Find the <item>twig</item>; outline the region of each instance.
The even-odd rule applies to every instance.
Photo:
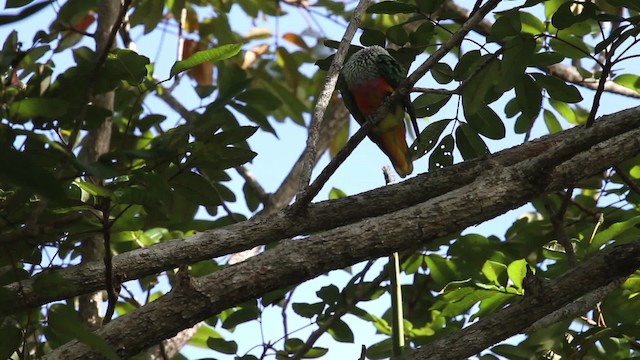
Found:
[[[315,156],[319,133],[320,126],[324,117],[324,114],[336,85],[340,69],[346,57],[352,39],[361,22],[361,19],[370,1],[371,0],[360,0],[354,11],[351,19],[344,34],[327,74],[324,85],[315,107],[310,126],[305,152],[305,161],[299,183],[299,196],[304,193],[310,182],[312,169],[315,162]]]
[[[391,297],[392,325],[392,358],[400,357],[403,351],[405,345],[404,340],[404,334],[402,289],[400,282],[400,266],[398,252],[393,252],[389,257],[389,266],[390,288],[389,292]],[[393,177],[388,166],[382,168],[386,186],[393,182]]]
[[[460,94],[460,90],[458,89],[451,90],[447,89],[437,89],[429,88],[415,87],[411,89],[411,92],[430,93],[445,95],[455,95]]]
[[[613,169],[617,172],[616,173],[629,188],[629,189],[637,194],[640,194],[640,186],[624,171],[617,166],[616,165]]]
[[[604,91],[605,85],[613,64],[611,61],[610,56],[608,56],[602,68],[601,76],[598,85],[594,98],[591,110],[585,124],[586,127],[591,127],[596,117],[597,111],[599,107],[601,97]]]
[[[101,205],[102,217],[102,227],[104,242],[104,249],[105,279],[108,303],[106,312],[103,320],[103,324],[110,322],[115,310],[119,291],[116,290],[117,285],[115,283],[113,272],[113,262],[112,260],[113,256],[111,248],[111,227],[113,223],[110,220],[110,206],[111,208],[110,198],[105,197]]]
[[[550,220],[553,226],[559,242],[564,248],[570,268],[576,267],[577,263],[571,239],[569,239],[566,233],[564,223],[564,218],[569,204],[572,198],[573,191],[573,187],[567,189],[560,207],[555,211],[557,212],[551,214]]]

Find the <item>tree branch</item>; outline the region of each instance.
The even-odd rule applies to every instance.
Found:
[[[587,294],[605,295],[596,290],[603,287],[607,290],[612,282],[619,285],[619,281],[635,271],[640,265],[640,241],[618,246],[597,255],[583,262],[560,277],[546,284],[541,292],[534,296],[526,296],[516,303],[482,319],[468,327],[441,338],[427,345],[413,353],[409,358],[419,360],[461,359],[469,357],[509,337],[522,332],[537,321]],[[575,316],[572,312],[566,316]]]
[[[579,128],[540,154],[506,167],[495,162],[469,184],[406,208],[308,236],[303,240],[291,239],[283,240],[275,247],[246,261],[195,279],[188,285],[175,288],[168,294],[104,326],[96,332],[123,357],[132,356],[143,349],[231,306],[263,295],[268,292],[305,281],[332,270],[346,267],[364,260],[385,256],[390,252],[408,249],[492,218],[543,194],[555,191],[640,153],[640,128],[628,124],[640,121],[637,107],[598,122],[589,129]],[[595,256],[560,278],[540,293],[549,302],[542,307],[540,296],[526,297],[519,303],[500,312],[501,317],[506,310],[510,320],[524,328],[535,320],[592,290],[634,271],[640,264],[640,243],[631,243]],[[97,356],[89,346],[73,341],[49,353],[46,359],[90,359]],[[505,327],[503,321],[492,320],[488,338],[502,338],[514,329]],[[480,350],[478,339],[473,343],[462,334],[456,341],[461,351],[473,354]],[[239,229],[231,226],[216,231],[223,241],[236,242]],[[403,184],[384,187],[394,188],[397,194],[410,186]],[[136,251],[145,254],[137,260],[147,260],[150,247]],[[180,251],[165,250],[164,256],[181,256]],[[261,233],[260,224],[254,222],[250,231]],[[179,242],[194,243],[199,234]],[[472,335],[478,338],[477,326],[472,328]],[[363,208],[352,204],[353,210],[362,212]],[[200,252],[207,246],[198,246],[196,251]],[[335,211],[329,201],[327,209]],[[602,142],[593,142],[604,136]],[[452,349],[449,341],[446,350]],[[234,226],[247,225],[249,221]],[[477,205],[469,208],[469,202]],[[128,262],[136,262],[130,256]]]
[[[391,232],[399,228],[413,236],[409,242],[416,245],[416,239],[425,239],[425,235],[416,224],[418,214],[415,207],[431,209],[428,232],[440,236],[461,230],[468,226],[490,219],[503,212],[521,205],[533,197],[565,188],[581,179],[604,170],[640,152],[640,106],[604,117],[591,128],[577,127],[500,152],[486,159],[466,162],[358,195],[311,205],[303,215],[295,215],[285,209],[270,215],[258,216],[244,222],[124,253],[113,258],[114,272],[123,277],[123,281],[135,279],[186,264],[243,250],[282,239],[332,229],[319,236],[329,236],[337,227],[352,224],[354,228],[364,231],[371,218],[398,222],[388,226]],[[0,315],[70,297],[103,288],[104,284],[100,275],[105,266],[97,261],[64,269],[44,272],[21,282],[25,292],[20,294],[16,282],[2,287],[6,295],[0,303]],[[360,231],[350,237],[339,237],[346,245],[359,240]],[[402,249],[401,243],[397,243],[380,256]],[[366,258],[367,250],[354,261]],[[319,249],[326,249],[330,244],[319,244]],[[479,205],[472,207],[467,206],[471,202]],[[492,194],[493,198],[485,198],[486,194]],[[308,239],[294,243],[308,243]],[[326,254],[322,258],[334,260]],[[393,239],[392,234],[383,237]],[[400,222],[407,226],[398,227]],[[492,182],[484,183],[490,177]]]

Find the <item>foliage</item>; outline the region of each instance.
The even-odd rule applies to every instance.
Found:
[[[278,133],[287,126],[306,126],[324,80],[329,65],[341,34],[326,34],[312,22],[308,29],[282,34],[257,26],[243,36],[234,17],[283,21],[299,11],[337,23],[342,30],[352,11],[344,2],[327,1],[135,1],[129,11],[130,34],[121,38],[127,46],[104,53],[96,52],[93,40],[102,0],[69,0],[54,11],[50,1],[13,0],[5,3],[11,14],[0,16],[0,24],[16,28],[6,35],[0,56],[0,137],[0,286],[0,298],[12,296],[5,289],[42,271],[76,265],[85,253],[84,241],[96,235],[107,241],[109,252],[116,255],[240,222],[272,205],[249,175],[242,190],[233,191],[231,176],[263,151],[250,141],[257,131],[271,133],[274,141],[288,141]],[[485,157],[499,144],[501,149],[539,134],[539,128],[550,134],[592,122],[597,113],[610,112],[600,96],[605,91],[640,98],[640,76],[626,69],[637,68],[640,7],[632,0],[598,1],[532,0],[505,3],[423,78],[422,82],[446,89],[415,94],[413,102],[423,130],[412,147],[415,160],[427,155],[429,172],[455,163]],[[580,262],[605,248],[639,239],[638,158],[629,160],[564,192],[531,199],[530,210],[507,227],[503,237],[467,232],[448,235],[405,256],[402,261],[405,335],[408,348],[417,348],[518,301],[525,293],[523,281],[529,267],[541,278],[556,278],[568,270],[572,257]],[[290,329],[284,337],[265,341],[235,338],[232,331],[246,323],[261,321],[267,309],[280,308],[329,334],[332,343],[354,343],[359,320],[386,338],[367,347],[366,357],[377,360],[391,356],[391,313],[370,311],[362,303],[386,301],[389,288],[386,277],[365,280],[369,264],[342,287],[329,285],[316,289],[317,299],[297,299],[288,287],[230,308],[205,322],[191,338],[190,344],[251,360],[260,356],[318,358],[330,351]],[[524,359],[552,356],[626,359],[638,355],[637,296],[640,292],[640,275],[636,273],[585,316],[568,319],[509,343],[494,346],[482,357]],[[467,16],[451,3],[437,0],[378,1],[368,8],[357,40],[362,46],[383,45],[404,65],[419,64],[459,30]],[[40,357],[75,338],[112,359],[118,356],[101,337],[85,330],[75,297],[0,317],[0,358]],[[158,285],[165,275],[154,274],[122,285],[115,311],[122,317],[169,291]],[[154,42],[163,33],[179,33],[181,42],[194,47],[162,69],[150,55],[133,49],[132,42]],[[227,265],[225,258],[189,263],[192,277],[206,276]],[[328,141],[332,157],[347,141],[348,125]],[[111,130],[106,150],[96,155],[95,140],[106,124]],[[29,38],[24,35],[33,18],[44,14],[51,19]],[[232,211],[228,205],[244,198],[248,211]],[[347,197],[345,191],[332,187],[330,199]],[[48,286],[65,286],[65,279],[52,277]],[[165,55],[177,52],[165,43],[158,44]],[[168,268],[169,283],[176,284],[178,276]],[[111,104],[95,100],[112,95]],[[337,108],[338,98],[334,98],[329,109]]]

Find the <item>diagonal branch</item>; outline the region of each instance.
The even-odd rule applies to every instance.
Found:
[[[306,148],[304,152],[305,159],[299,181],[299,193],[302,194],[303,190],[307,188],[310,182],[313,167],[320,128],[325,112],[335,88],[340,70],[345,59],[352,39],[361,22],[361,19],[370,1],[371,0],[360,0],[353,12],[352,17],[342,38],[339,46],[325,78],[325,82],[320,95],[317,100],[311,122]]]

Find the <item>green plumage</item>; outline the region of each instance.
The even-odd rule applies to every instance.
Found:
[[[369,116],[372,116],[385,100],[405,78],[406,71],[383,47],[373,46],[358,51],[346,62],[341,71],[338,81],[338,87],[342,95],[345,105],[360,125],[364,124]],[[399,175],[403,177],[411,173],[412,169],[411,161],[405,138],[404,116],[405,110],[410,115],[415,132],[419,134],[415,113],[410,99],[407,94],[397,105],[391,107],[388,114],[376,124],[368,135],[371,140],[390,158]]]

